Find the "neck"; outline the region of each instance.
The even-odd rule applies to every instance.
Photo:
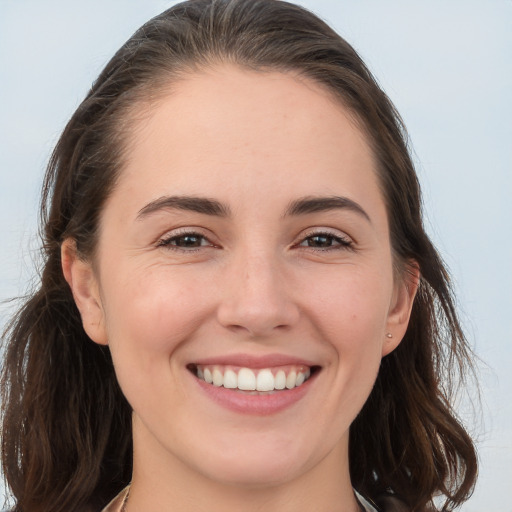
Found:
[[[175,512],[195,511],[222,512],[260,512],[270,510],[278,510],[282,512],[297,512],[311,510],[318,512],[358,512],[360,509],[351,486],[348,468],[348,440],[342,440],[335,450],[318,462],[299,474],[294,478],[262,483],[252,483],[221,481],[204,474],[169,453],[160,444],[152,451],[145,432],[134,433],[134,470],[129,500],[126,512],[141,510],[171,510]]]

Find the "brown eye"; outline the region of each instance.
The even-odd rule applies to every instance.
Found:
[[[299,245],[303,247],[307,247],[319,249],[331,249],[351,247],[352,243],[349,239],[347,239],[327,233],[319,233],[307,237]]]
[[[182,249],[193,249],[205,246],[210,245],[209,241],[202,235],[195,233],[187,233],[179,235],[175,235],[160,241],[158,246],[174,247]]]
[[[186,248],[187,247],[197,247],[201,246],[204,239],[204,237],[196,235],[182,235],[173,239],[172,244],[177,246]]]
[[[320,248],[331,247],[335,242],[334,236],[325,235],[317,235],[308,237],[307,242],[308,247],[322,247]]]

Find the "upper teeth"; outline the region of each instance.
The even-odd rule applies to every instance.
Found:
[[[277,369],[267,369],[254,370],[247,368],[239,368],[220,366],[206,366],[200,365],[196,367],[196,376],[206,382],[216,386],[247,391],[268,391],[290,389],[302,385],[310,376],[310,368],[302,366],[290,366]]]

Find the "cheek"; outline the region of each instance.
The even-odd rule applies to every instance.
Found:
[[[200,292],[200,283],[184,273],[153,268],[133,269],[128,273],[119,268],[112,280],[104,280],[104,297],[107,333],[115,370],[120,387],[133,409],[145,416],[150,417],[161,409],[162,399],[171,407],[178,407],[186,395],[180,376],[184,362],[180,356],[182,346],[186,344],[207,320],[209,308],[207,304],[208,298]],[[174,389],[175,393],[162,395],[163,390]]]
[[[368,271],[354,272],[347,269],[346,273],[331,281],[330,285],[314,287],[315,292],[311,297],[310,307],[311,317],[315,319],[317,332],[320,332],[323,343],[328,345],[332,356],[328,364],[331,368],[332,388],[340,391],[335,400],[341,405],[340,412],[348,409],[361,407],[373,387],[380,365],[388,312],[392,290],[392,279],[381,273]]]
[[[330,340],[335,344],[341,344],[348,350],[359,350],[368,345],[376,338],[380,341],[382,332],[386,325],[392,291],[392,278],[385,273],[366,268],[359,269],[345,268],[335,272],[331,272],[325,276],[317,275],[314,286],[309,287],[308,297],[309,309],[323,333],[325,338]]]
[[[143,268],[125,274],[117,273],[116,278],[117,283],[123,283],[122,287],[106,280],[104,297],[106,324],[110,348],[115,356],[132,359],[132,364],[139,366],[150,366],[167,360],[162,355],[171,356],[184,340],[190,337],[204,322],[209,310],[207,294],[201,293],[201,280],[183,272],[161,271],[163,269]]]

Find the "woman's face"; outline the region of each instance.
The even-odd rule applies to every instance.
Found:
[[[369,145],[346,109],[315,83],[279,72],[258,73],[224,65],[177,82],[149,112],[140,107],[124,169],[101,217],[99,243],[94,266],[74,259],[67,272],[87,331],[96,342],[109,344],[120,385],[134,411],[135,466],[144,457],[166,468],[179,468],[215,480],[238,485],[280,483],[314,471],[347,471],[348,428],[364,404],[375,381],[381,359],[398,344],[406,328],[413,292],[394,280],[386,211]]]

